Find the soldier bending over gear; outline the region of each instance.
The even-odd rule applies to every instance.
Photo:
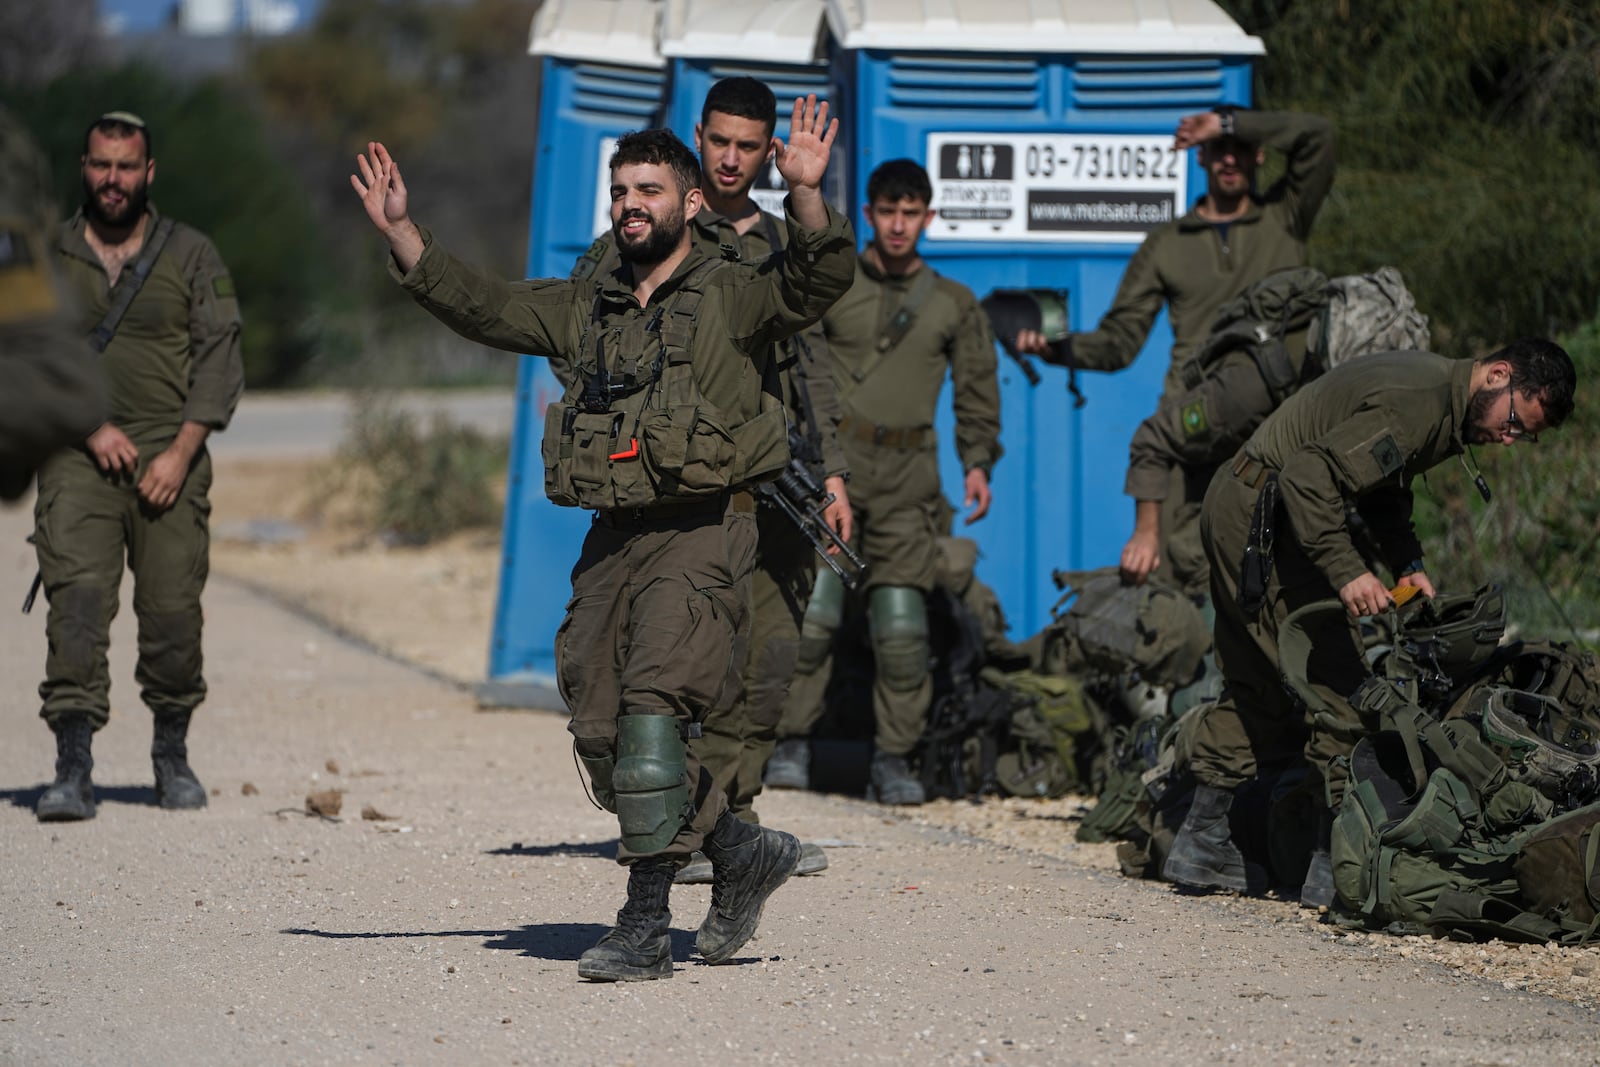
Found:
[[[1522,340],[1473,363],[1416,352],[1369,355],[1336,368],[1293,395],[1266,420],[1212,482],[1202,509],[1201,532],[1210,561],[1215,651],[1226,688],[1196,734],[1190,766],[1198,784],[1194,801],[1162,869],[1166,879],[1199,888],[1254,889],[1227,822],[1235,790],[1256,775],[1257,765],[1292,757],[1301,746],[1312,771],[1323,780],[1329,808],[1320,812],[1317,844],[1301,895],[1306,905],[1325,906],[1334,894],[1329,853],[1330,810],[1338,808],[1346,784],[1341,761],[1367,729],[1351,694],[1368,677],[1352,620],[1381,612],[1393,602],[1388,587],[1374,572],[1381,566],[1400,584],[1433,595],[1412,521],[1411,480],[1450,458],[1461,455],[1474,444],[1534,442],[1538,434],[1561,424],[1572,410],[1577,375],[1566,352],[1546,340]],[[1351,617],[1314,632],[1308,676],[1337,711],[1305,722],[1280,681],[1278,629],[1295,609],[1337,595]],[[1354,542],[1346,512],[1353,506],[1373,536],[1371,546]]]
[[[751,484],[778,471],[790,456],[771,354],[773,344],[815,322],[849,284],[851,235],[847,223],[828,208],[818,191],[837,126],[812,96],[795,102],[788,145],[778,145],[777,166],[789,185],[788,251],[765,268],[709,258],[695,246],[686,225],[702,207],[701,170],[692,152],[667,130],[624,135],[610,163],[613,232],[623,263],[607,275],[585,280],[503,281],[452,258],[410,220],[399,168],[381,144],[371,144],[351,182],[394,255],[391,270],[419,303],[461,335],[496,348],[550,355],[572,368],[564,400],[548,408],[543,444],[547,494],[557,505],[590,507],[596,515],[572,574],[573,596],[556,640],[558,681],[571,710],[570,730],[599,802],[619,816],[619,861],[629,868],[628,896],[613,928],[579,960],[579,976],[605,981],[671,977],[669,890],[677,867],[702,845],[715,870],[711,907],[698,932],[697,947],[708,963],[727,960],[754,934],[765,899],[795,871],[801,847],[789,834],[743,822],[727,812],[726,796],[686,746],[710,710],[733,699],[748,631],[749,579],[757,545]]]

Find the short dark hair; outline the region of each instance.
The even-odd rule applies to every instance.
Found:
[[[763,122],[768,138],[773,134],[776,124],[776,97],[768,85],[756,78],[747,76],[737,76],[722,79],[715,83],[707,93],[702,107],[701,124],[706,124],[712,111]]]
[[[113,111],[102,115],[93,121],[85,131],[83,141],[83,154],[87,155],[89,147],[89,140],[92,134],[98,132],[106,136],[120,139],[138,135],[143,137],[146,162],[154,158],[152,133],[148,125],[142,117],[127,111]]]
[[[1511,364],[1510,387],[1517,393],[1534,397],[1541,403],[1546,427],[1558,427],[1571,413],[1575,404],[1576,370],[1570,356],[1562,347],[1548,340],[1536,338],[1521,338],[1484,358],[1483,362],[1504,360]]]
[[[920,200],[931,206],[932,200],[932,187],[928,174],[920,164],[910,158],[901,158],[887,161],[877,167],[869,177],[867,185],[867,201],[869,205],[882,198],[897,202],[902,199]]]
[[[613,174],[621,166],[635,164],[665,165],[672,171],[678,183],[680,195],[686,195],[689,190],[699,188],[702,177],[700,162],[695,153],[670,130],[661,127],[625,133],[619,140],[609,162],[609,168]]]

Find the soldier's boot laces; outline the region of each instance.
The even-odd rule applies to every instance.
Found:
[[[56,778],[40,797],[36,807],[37,819],[42,822],[87,820],[95,817],[96,810],[91,773],[93,765],[92,752],[93,726],[85,715],[75,715],[62,718],[51,725],[57,742]]]
[[[189,715],[156,718],[151,751],[157,801],[161,808],[169,810],[191,810],[205,807],[207,803],[206,791],[187,762],[186,736],[189,724]]]
[[[732,957],[755,933],[767,898],[797,870],[802,852],[799,841],[790,834],[765,827],[745,823],[725,812],[705,840],[705,851],[714,868],[711,905],[697,935],[696,948],[708,963],[720,963]]]
[[[809,740],[805,738],[788,738],[777,742],[767,765],[763,782],[769,788],[806,790],[810,788],[810,777],[809,772],[811,753]]]
[[[924,788],[920,780],[912,774],[904,757],[879,752],[874,755],[870,767],[870,782],[869,798],[885,805],[904,806],[915,806],[923,804],[926,799]]]
[[[1176,837],[1161,872],[1166,880],[1195,888],[1231,890],[1242,894],[1250,891],[1245,858],[1232,840],[1228,817],[1233,799],[1233,792],[1206,785],[1196,787],[1194,801]]]
[[[1303,907],[1318,909],[1331,907],[1335,897],[1331,860],[1332,812],[1319,810],[1316,842],[1306,876],[1301,888],[1300,901]]]
[[[630,866],[626,903],[617,914],[616,925],[593,947],[583,953],[578,962],[579,977],[595,981],[642,981],[672,977],[669,898],[675,867],[670,857],[654,856],[638,860]]]

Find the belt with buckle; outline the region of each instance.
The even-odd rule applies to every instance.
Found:
[[[934,445],[936,432],[932,427],[889,427],[861,420],[846,414],[837,425],[837,433],[861,442],[889,448],[921,449]]]
[[[614,528],[644,527],[698,520],[720,520],[725,513],[754,513],[756,506],[754,494],[746,489],[704,498],[673,501],[638,507],[597,510],[593,516],[596,523]]]

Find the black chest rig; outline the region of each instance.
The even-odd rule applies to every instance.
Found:
[[[605,510],[642,507],[722,493],[758,471],[751,466],[765,414],[739,426],[729,426],[726,416],[703,396],[695,378],[692,356],[705,279],[719,263],[710,259],[689,270],[673,293],[653,307],[616,313],[597,290],[579,345],[573,379],[560,403],[548,406],[542,448],[547,496],[556,504]],[[785,454],[772,464],[781,467]]]

